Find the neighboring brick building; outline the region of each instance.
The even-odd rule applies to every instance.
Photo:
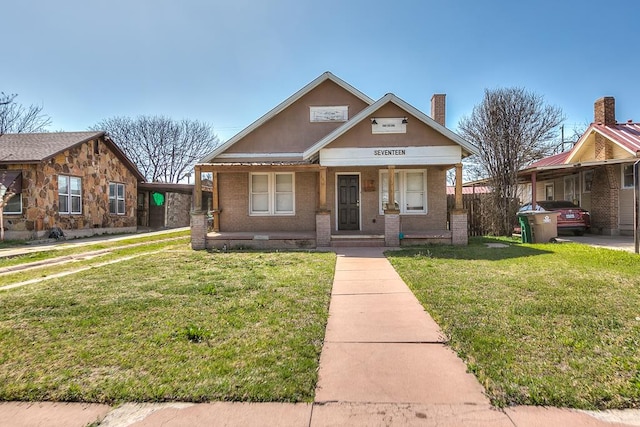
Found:
[[[53,227],[60,227],[68,238],[107,233],[132,232],[136,230],[136,210],[137,184],[145,179],[134,165],[104,132],[59,132],[32,134],[7,134],[0,136],[0,179],[3,185],[15,194],[4,208],[5,239],[33,239],[47,237]]]
[[[192,231],[193,248],[236,245],[256,247],[309,247],[348,244],[376,244],[396,246],[405,239],[467,244],[466,212],[461,209],[462,158],[477,152],[476,148],[445,127],[445,95],[433,95],[431,118],[391,93],[375,101],[327,71],[204,158],[196,167],[196,182]],[[446,171],[455,167],[458,178],[457,209],[447,213],[446,186]],[[201,173],[211,176],[211,205],[203,204]],[[214,232],[204,238],[206,221],[200,218],[208,212],[212,215]],[[449,230],[449,223],[456,225],[460,230]]]
[[[615,116],[615,99],[611,97],[603,97],[594,102],[594,120],[571,150],[538,161],[519,172],[519,176],[526,182],[531,183],[532,200],[569,200],[591,211],[591,232],[605,235],[634,234],[634,179],[633,166],[640,158],[640,123],[629,122],[617,123]]]

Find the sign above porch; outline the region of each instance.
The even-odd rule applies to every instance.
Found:
[[[320,150],[320,166],[375,166],[398,165],[450,165],[460,162],[462,148],[459,146],[423,146],[421,147],[378,147],[356,148],[325,148]]]

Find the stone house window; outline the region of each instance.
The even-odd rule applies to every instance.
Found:
[[[4,207],[3,212],[5,214],[22,214],[22,194],[20,193],[12,196]]]
[[[294,173],[271,173],[250,173],[250,183],[249,195],[250,215],[295,215],[295,180]]]
[[[125,188],[124,184],[120,183],[109,183],[109,211],[111,214],[124,215],[125,213]]]
[[[60,175],[58,179],[59,213],[62,214],[82,214],[82,189],[81,178],[79,177]]]

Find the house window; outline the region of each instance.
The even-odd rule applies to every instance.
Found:
[[[622,170],[622,188],[625,189],[629,189],[634,187],[634,177],[633,164],[626,164],[628,165],[623,165]]]
[[[294,208],[295,204],[295,179],[293,173],[250,173],[250,215],[293,215],[295,212]]]
[[[427,206],[426,191],[427,187],[426,178],[426,170],[400,170],[395,172],[394,189],[394,195],[393,200],[389,200],[388,187],[388,171],[380,170],[380,189],[379,193],[380,199],[380,213],[383,214],[385,207],[395,207],[403,214],[418,214],[427,212]]]
[[[564,200],[573,202],[578,205],[580,204],[579,181],[579,175],[575,174],[577,175],[572,175],[564,178]]]
[[[551,184],[545,184],[545,200],[554,200],[554,187],[553,183]]]
[[[583,192],[588,193],[586,192],[591,192],[591,188],[593,179],[593,170],[588,170],[584,172],[583,173],[583,188],[584,188]]]
[[[77,177],[60,175],[58,178],[59,211],[62,214],[82,214],[81,204],[81,178]]]
[[[20,192],[19,194],[15,194],[8,200],[3,209],[3,214],[22,214],[22,195]]]
[[[125,189],[124,184],[120,183],[109,183],[109,212],[112,214],[125,215]]]

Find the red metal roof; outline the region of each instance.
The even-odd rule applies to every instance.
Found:
[[[536,168],[540,167],[561,165],[564,164],[569,155],[571,151],[567,151],[561,153],[544,158],[537,161],[526,167],[525,169]]]
[[[463,194],[482,194],[491,193],[491,188],[487,186],[483,186],[467,187],[463,186],[462,191]],[[455,186],[447,186],[447,194],[450,195],[454,195],[455,193]]]
[[[615,142],[634,153],[640,150],[640,123],[626,122],[628,123],[618,123],[614,125],[592,124],[593,128],[607,138]]]

